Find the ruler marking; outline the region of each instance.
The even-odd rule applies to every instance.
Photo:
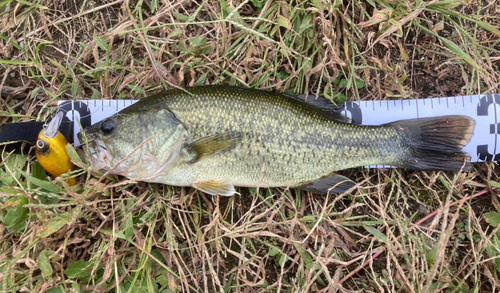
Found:
[[[75,118],[74,117],[75,103],[74,102],[70,105],[72,105],[71,109],[72,113],[72,120],[74,123]]]
[[[75,128],[75,105],[74,100],[71,104],[71,107],[72,115],[71,119],[73,123],[73,126],[71,130],[73,135],[73,141],[76,137]]]
[[[418,100],[416,100],[416,108],[417,118],[420,118],[419,113]]]
[[[494,109],[495,127],[498,127],[497,110],[496,112],[497,107],[495,102],[496,98],[496,95],[491,95],[493,104],[492,103]],[[494,133],[495,137],[494,150],[494,154],[498,153],[497,152],[497,147],[498,135]],[[498,130],[497,131],[498,133]],[[494,160],[494,157],[493,158]]]

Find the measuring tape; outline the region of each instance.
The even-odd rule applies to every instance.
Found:
[[[450,115],[464,115],[473,118],[476,123],[473,137],[463,150],[471,155],[471,162],[500,161],[500,147],[497,142],[500,134],[500,120],[497,116],[500,112],[500,94],[494,95],[477,95],[410,100],[374,101],[346,102],[338,105],[338,111],[349,117],[353,124],[374,125],[379,125],[399,120]],[[84,128],[111,116],[138,101],[136,100],[87,100],[83,101],[62,101],[58,103],[59,110],[65,112],[63,123],[73,123],[73,134],[75,146],[80,145],[77,135],[80,131],[78,124],[73,122],[78,119]],[[309,99],[315,98],[309,95]]]

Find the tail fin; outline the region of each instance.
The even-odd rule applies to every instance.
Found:
[[[475,122],[472,118],[465,116],[447,116],[397,121],[389,124],[403,132],[404,142],[407,149],[406,156],[397,167],[421,170],[430,170],[453,171],[468,170],[471,166],[469,154],[462,151],[463,147],[469,142],[473,134]]]

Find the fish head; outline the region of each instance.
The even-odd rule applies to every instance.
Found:
[[[93,168],[105,173],[121,175],[134,180],[146,181],[166,173],[173,165],[179,156],[183,144],[187,136],[187,131],[182,124],[178,121],[173,113],[166,109],[137,109],[126,110],[84,129],[84,135],[79,134],[79,138],[83,145],[85,158]]]

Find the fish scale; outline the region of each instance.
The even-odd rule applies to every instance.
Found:
[[[211,86],[166,91],[146,98],[127,108],[111,119],[117,124],[116,130],[108,136],[100,133],[101,125],[97,124],[86,131],[95,141],[107,146],[108,158],[113,158],[109,168],[123,160],[126,154],[132,152],[149,137],[154,138],[146,144],[159,149],[158,154],[151,157],[149,153],[140,152],[141,164],[158,166],[172,154],[170,145],[161,144],[174,134],[170,129],[176,125],[180,127],[176,133],[183,141],[174,163],[151,178],[151,167],[142,174],[136,172],[133,179],[149,178],[145,181],[181,186],[193,186],[210,193],[216,193],[214,186],[224,185],[256,187],[301,187],[313,185],[323,178],[329,178],[334,171],[368,165],[389,165],[417,169],[459,170],[469,157],[460,150],[469,140],[474,127],[473,119],[463,116],[452,116],[395,122],[379,126],[362,126],[341,122],[344,118],[295,98],[277,93],[225,86]],[[163,123],[164,112],[172,113],[176,121],[168,120],[167,124]],[[121,169],[133,168],[125,161],[121,163]],[[438,143],[433,142],[428,139],[429,135],[438,137]],[[450,131],[458,131],[462,136],[450,136]],[[329,184],[337,182],[340,177],[335,177]],[[96,163],[100,158],[94,157]]]

